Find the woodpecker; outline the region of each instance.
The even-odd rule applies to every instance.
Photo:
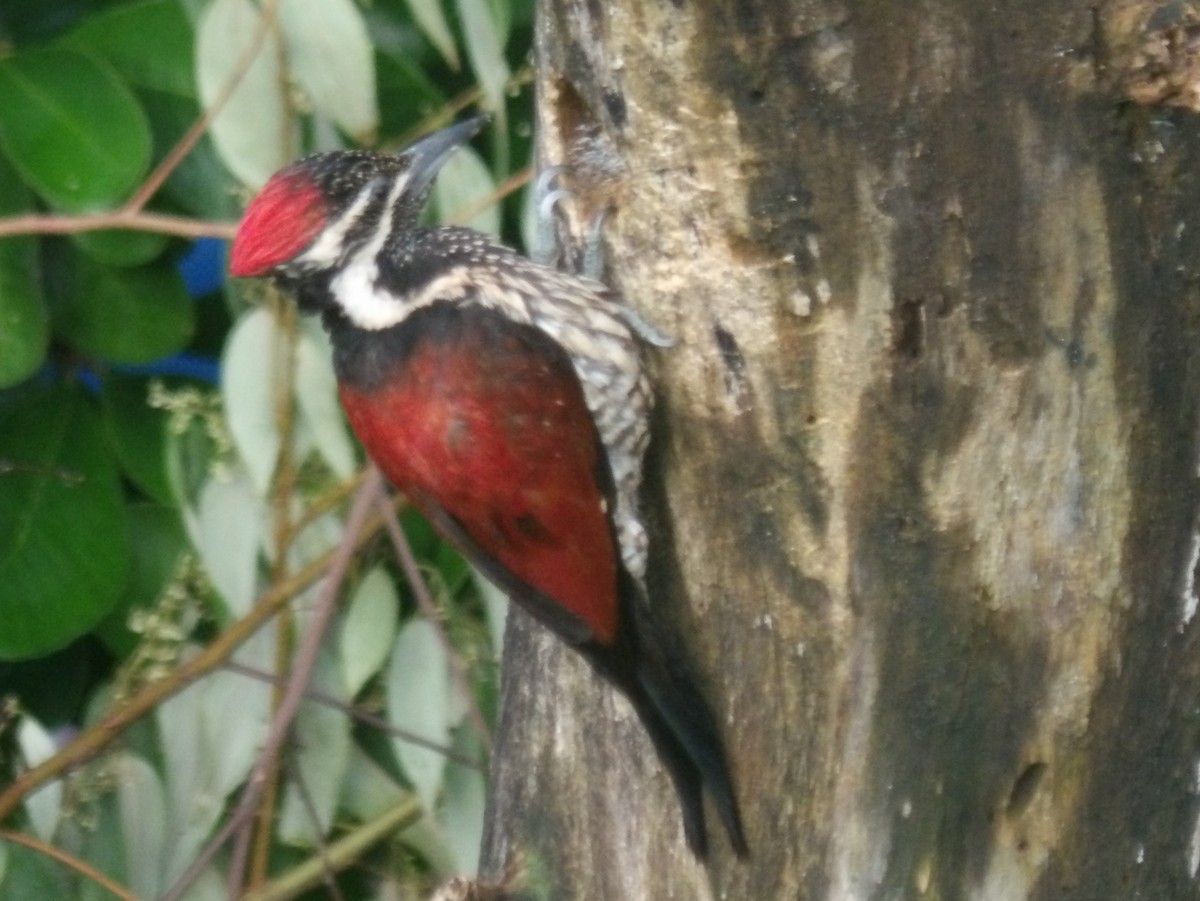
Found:
[[[715,714],[679,664],[666,654],[643,601],[648,540],[637,509],[652,397],[636,334],[639,321],[604,284],[534,263],[472,229],[419,225],[434,178],[445,161],[484,125],[482,116],[431,134],[397,155],[353,150],[317,153],[278,171],[249,205],[231,247],[230,272],[237,277],[272,277],[306,312],[319,314],[330,335],[341,401],[353,430],[382,472],[466,558],[524,609],[587,659],[598,673],[629,698],[670,776],[681,801],[685,839],[698,859],[707,856],[702,790],[706,785],[737,855],[749,853]]]

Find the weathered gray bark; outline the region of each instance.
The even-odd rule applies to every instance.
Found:
[[[1197,652],[1197,401],[1200,385],[1200,126],[1188,103],[1192,19],[1183,5],[1093,7],[1067,0],[842,4],[820,0],[699,2],[543,0],[539,33],[539,116],[545,161],[566,164],[577,235],[597,207],[613,206],[606,228],[612,282],[680,345],[656,355],[661,395],[649,504],[656,550],[655,602],[671,622],[725,723],[754,857],[738,864],[715,828],[711,867],[700,869],[683,848],[674,795],[631,714],[573,658],[520,621],[511,629],[484,872],[496,874],[521,853],[531,894],[547,898],[801,898],[1174,899],[1200,896],[1200,657]]]

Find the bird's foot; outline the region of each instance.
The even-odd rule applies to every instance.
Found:
[[[536,205],[536,227],[531,255],[534,260],[545,265],[561,265],[567,262],[557,235],[556,209],[561,202],[571,196],[569,189],[554,186],[564,171],[564,166],[550,166],[538,174],[534,184],[534,201]],[[566,268],[599,282],[604,282],[605,262],[603,231],[608,215],[608,209],[603,209],[593,217],[583,244],[582,257]],[[619,304],[619,311],[627,326],[642,340],[656,347],[667,348],[674,346],[677,340],[660,331],[621,298]]]

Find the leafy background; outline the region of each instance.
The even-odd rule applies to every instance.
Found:
[[[224,280],[224,257],[239,211],[274,170],[307,151],[344,146],[394,149],[474,108],[492,113],[493,127],[449,162],[431,203],[434,218],[463,221],[516,242],[530,219],[520,192],[529,159],[531,0],[3,0],[0,20],[0,898],[420,898],[447,874],[475,872],[504,604],[402,501],[386,501],[340,415],[325,337],[267,285]]]

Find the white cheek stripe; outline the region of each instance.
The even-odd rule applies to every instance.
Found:
[[[404,317],[403,309],[394,297],[377,289],[378,257],[391,232],[395,205],[407,184],[407,174],[397,177],[387,196],[382,214],[370,239],[355,253],[346,266],[331,282],[330,287],[334,297],[349,320],[363,329],[374,330],[389,327]]]
[[[336,263],[344,246],[344,241],[347,234],[360,217],[374,195],[374,184],[369,182],[359,192],[351,204],[337,221],[323,230],[310,248],[297,258],[297,262],[311,265],[318,268],[326,268]]]

